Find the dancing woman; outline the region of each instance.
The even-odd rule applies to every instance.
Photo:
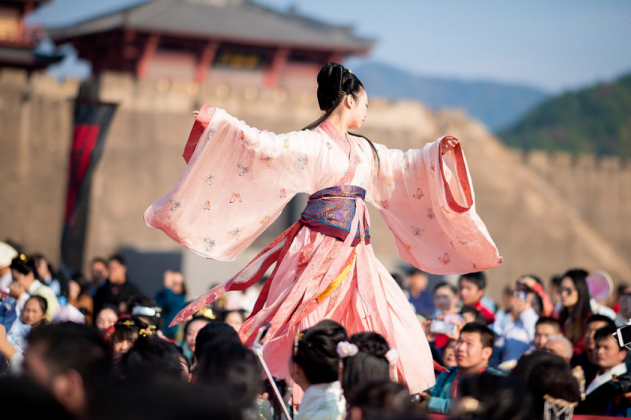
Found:
[[[301,131],[283,134],[260,131],[218,109],[204,105],[198,114],[184,152],[187,167],[175,188],[145,211],[145,220],[148,225],[162,230],[173,239],[199,255],[211,259],[232,261],[273,222],[296,192],[310,193],[309,201],[299,220],[262,251],[233,278],[202,295],[177,315],[172,324],[180,322],[227,291],[243,290],[256,283],[271,265],[275,266],[251,314],[238,332],[245,344],[252,344],[259,327],[268,322],[272,324],[266,336],[265,358],[275,376],[288,377],[287,362],[296,334],[325,319],[331,319],[344,325],[349,335],[371,330],[383,335],[400,354],[396,369],[398,380],[407,384],[411,393],[424,391],[435,383],[431,353],[422,329],[403,293],[376,257],[370,244],[369,219],[365,200],[376,206],[391,230],[400,256],[414,266],[435,274],[454,274],[488,269],[501,263],[496,247],[474,208],[474,197],[466,164],[458,139],[447,136],[425,146],[405,152],[390,149],[348,132],[361,126],[367,115],[368,96],[356,74],[335,63],[328,63],[318,74],[318,104],[325,114]]]

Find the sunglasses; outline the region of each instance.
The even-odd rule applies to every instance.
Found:
[[[565,294],[569,295],[573,294],[576,290],[577,289],[564,288],[560,288],[559,291],[560,294]]]

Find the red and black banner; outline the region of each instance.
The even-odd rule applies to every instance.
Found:
[[[82,269],[86,231],[88,218],[91,183],[97,165],[103,150],[109,127],[117,105],[78,98],[75,103],[73,137],[70,154],[67,190],[61,246],[62,267],[69,275]]]

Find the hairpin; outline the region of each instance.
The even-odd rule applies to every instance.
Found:
[[[546,394],[544,397],[544,420],[561,419],[571,419],[573,414],[574,408],[579,404],[576,402],[569,402],[563,399],[558,399]]]
[[[337,344],[336,351],[337,354],[340,359],[351,357],[356,355],[359,351],[358,347],[354,344],[347,341],[342,341]]]
[[[146,337],[151,334],[150,333],[147,329],[140,329],[138,333],[140,335],[138,336]]]
[[[342,90],[340,90],[339,95],[341,96],[345,96],[349,94],[346,91]]]
[[[391,348],[385,355],[385,357],[389,363],[391,365],[395,365],[397,362],[399,357],[399,353],[398,352],[395,348]]]
[[[353,71],[351,69],[347,69],[347,71],[351,74],[353,74]]]
[[[27,260],[27,256],[23,253],[20,253],[18,257],[21,261],[25,261]]]
[[[213,310],[209,307],[202,307],[201,309],[196,312],[195,311],[194,317],[204,317],[213,320],[216,318],[213,312]]]
[[[124,326],[135,326],[135,324],[132,320],[128,319],[122,322],[123,327]]]
[[[298,333],[295,338],[294,343],[293,356],[297,356],[298,352],[298,348],[299,342],[302,338],[303,337],[303,333]]]

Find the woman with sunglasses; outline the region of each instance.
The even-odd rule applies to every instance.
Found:
[[[563,307],[559,316],[564,336],[570,340],[574,347],[574,355],[582,354],[586,349],[583,337],[586,329],[587,319],[592,315],[592,311],[590,307],[590,296],[586,280],[588,275],[587,271],[580,269],[571,269],[562,276],[562,280],[559,289],[560,300]]]

